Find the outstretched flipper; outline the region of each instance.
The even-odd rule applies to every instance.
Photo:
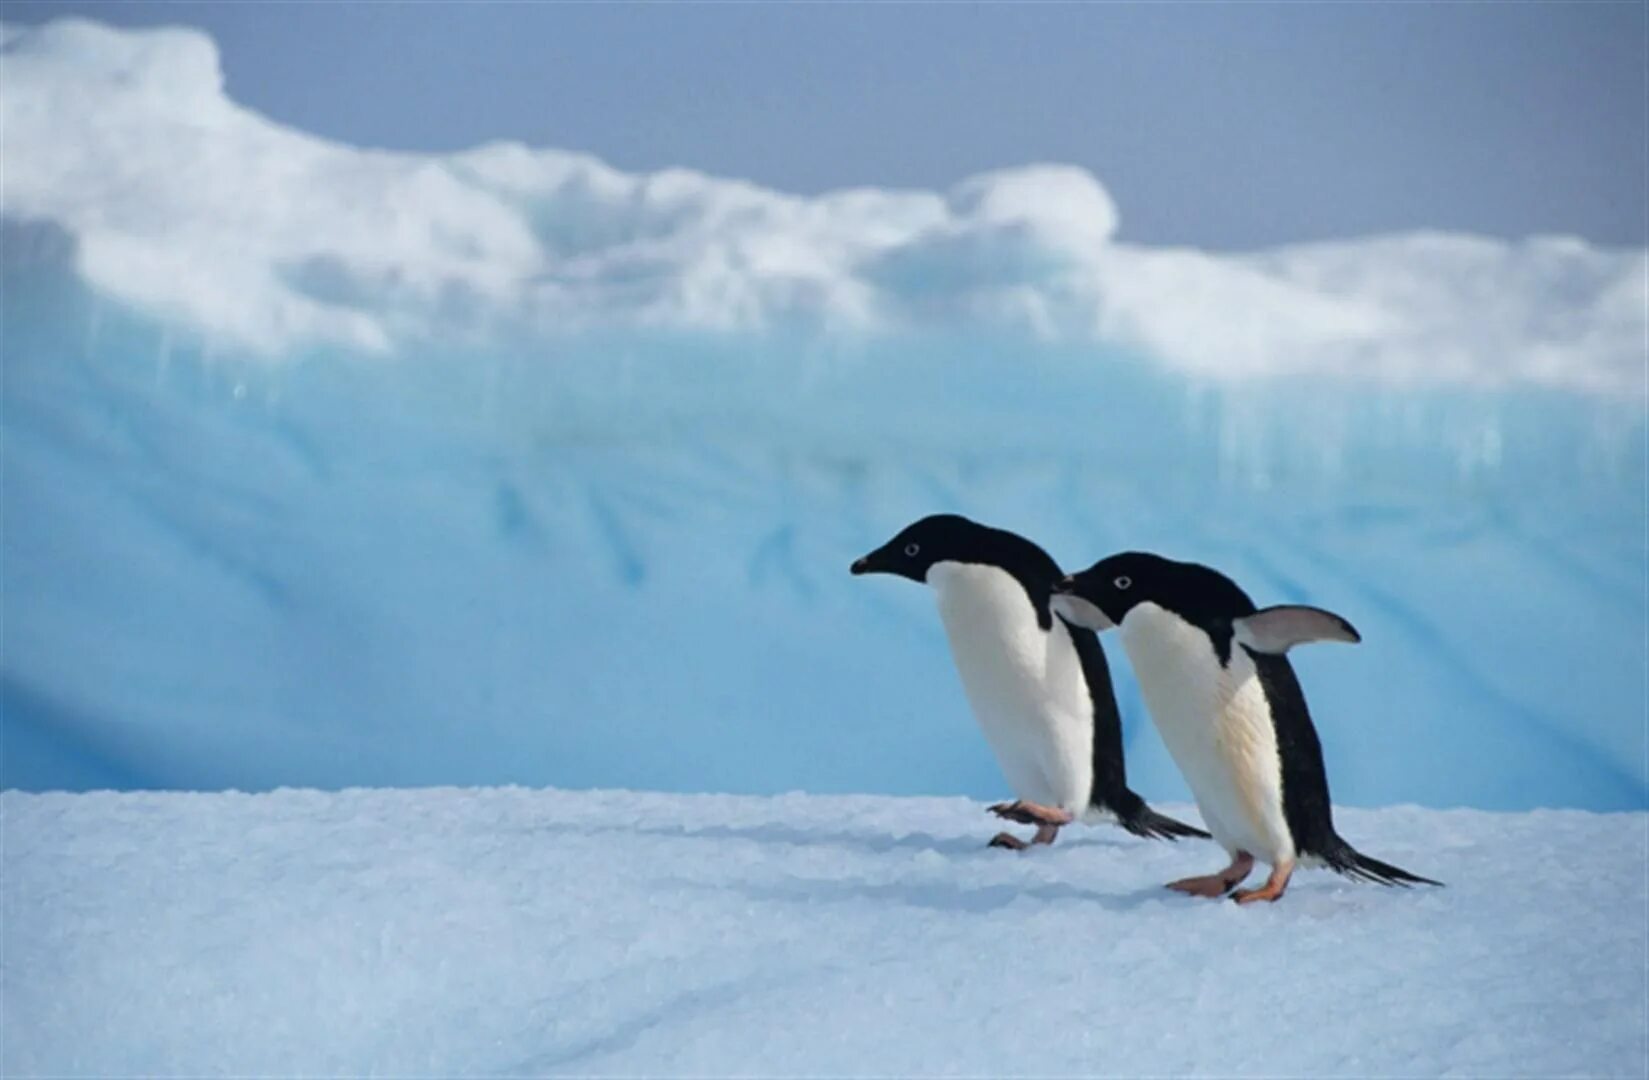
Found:
[[[1250,615],[1234,619],[1232,624],[1236,641],[1254,651],[1274,655],[1282,655],[1295,645],[1316,641],[1335,641],[1355,644],[1361,641],[1360,635],[1350,623],[1341,616],[1320,608],[1302,605],[1279,605],[1259,610]]]

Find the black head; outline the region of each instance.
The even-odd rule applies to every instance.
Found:
[[[918,582],[926,582],[929,570],[937,563],[950,562],[995,565],[1008,570],[1030,590],[1034,588],[1043,600],[1061,574],[1054,560],[1032,542],[1016,534],[982,525],[959,515],[945,514],[928,516],[906,527],[888,542],[853,563],[850,570],[855,575],[879,573],[898,575]]]
[[[1167,559],[1150,553],[1128,552],[1105,558],[1086,570],[1061,581],[1054,589],[1055,595],[1069,598],[1055,603],[1065,617],[1096,630],[1120,625],[1128,612],[1141,603],[1153,603],[1199,626],[1226,622],[1254,613],[1256,609],[1248,595],[1226,576],[1204,565]]]

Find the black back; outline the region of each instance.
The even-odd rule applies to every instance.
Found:
[[[1306,703],[1305,697],[1289,660],[1284,656],[1258,653],[1243,647],[1254,663],[1273,721],[1282,771],[1283,812],[1298,852],[1327,858],[1341,844],[1333,826],[1331,800],[1321,744]]]
[[[1096,633],[1061,619],[1077,652],[1092,705],[1093,732],[1091,805],[1112,811],[1125,820],[1143,808],[1143,800],[1127,787],[1122,723],[1107,659]]]

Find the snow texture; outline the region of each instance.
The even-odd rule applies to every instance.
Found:
[[[1246,907],[1167,894],[1165,880],[1218,867],[1222,853],[1208,842],[1143,842],[1109,827],[1071,828],[1054,847],[1023,856],[983,847],[996,823],[973,801],[788,795],[773,798],[443,789],[335,793],[3,795],[2,1069],[7,1076],[217,1075],[958,1076],[1188,1075],[1641,1077],[1649,1063],[1649,895],[1645,889],[1649,815],[1546,811],[1518,815],[1402,808],[1341,813],[1342,830],[1364,850],[1448,882],[1447,889],[1388,889],[1303,871],[1280,904]]]

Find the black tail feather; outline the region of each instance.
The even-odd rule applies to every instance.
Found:
[[[1388,886],[1409,887],[1416,884],[1422,884],[1443,887],[1442,882],[1414,874],[1395,866],[1362,854],[1342,840],[1338,849],[1331,854],[1322,857],[1330,868],[1347,877]]]
[[[1210,838],[1210,833],[1154,811],[1141,801],[1130,812],[1118,814],[1118,819],[1123,828],[1138,836],[1151,839],[1163,839],[1175,841],[1183,837]]]

